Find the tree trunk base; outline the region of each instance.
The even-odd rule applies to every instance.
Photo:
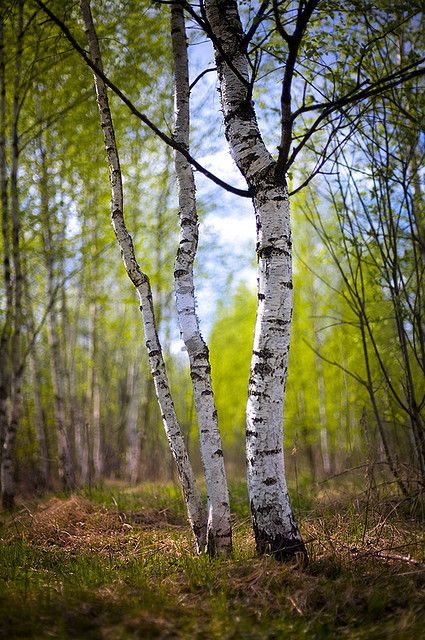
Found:
[[[14,494],[7,493],[3,492],[2,495],[2,505],[4,509],[10,511],[14,508],[15,504]]]
[[[270,555],[280,562],[295,562],[303,567],[307,565],[309,560],[307,551],[304,542],[300,539],[289,538],[283,535],[272,536],[263,531],[256,530],[255,533],[257,553],[260,555]]]

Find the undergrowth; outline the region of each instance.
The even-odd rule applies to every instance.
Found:
[[[69,638],[119,640],[128,638],[271,639],[289,638],[424,639],[425,599],[424,537],[421,506],[394,497],[372,496],[347,487],[345,492],[327,487],[298,497],[298,513],[311,560],[307,569],[279,564],[273,558],[256,558],[244,484],[233,486],[234,554],[231,559],[212,559],[195,556],[179,491],[171,485],[144,485],[133,488],[113,486],[21,504],[12,515],[1,514],[0,579],[0,638]]]

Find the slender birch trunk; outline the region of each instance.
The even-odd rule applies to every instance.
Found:
[[[235,0],[207,0],[205,4],[206,15],[215,38],[214,42],[226,136],[234,159],[252,192],[257,224],[258,302],[247,404],[246,448],[248,485],[254,531],[258,553],[269,552],[282,560],[296,557],[307,558],[305,547],[292,513],[285,476],[283,444],[283,401],[287,374],[292,306],[292,247],[287,186],[276,170],[276,164],[263,142],[258,126],[252,99],[242,26]]]
[[[222,447],[212,386],[208,347],[202,337],[196,312],[193,267],[198,245],[198,222],[195,191],[195,182],[192,166],[181,153],[175,152],[175,165],[179,195],[180,239],[174,270],[176,303],[177,307],[180,331],[188,353],[194,393],[194,400],[199,428],[201,452],[206,481],[208,501],[208,519],[207,542],[208,552],[213,556],[215,552],[230,553],[232,548],[232,536],[229,499]],[[183,10],[180,4],[171,4],[171,33],[174,62],[175,114],[174,137],[177,142],[189,150],[190,115],[189,110],[189,77],[185,23]]]
[[[15,63],[13,106],[11,136],[11,174],[10,179],[12,243],[11,255],[13,267],[13,328],[11,338],[11,352],[12,358],[10,396],[10,414],[4,437],[1,465],[2,502],[5,508],[12,508],[14,504],[15,486],[13,468],[16,434],[19,425],[22,409],[22,395],[21,391],[23,368],[21,361],[21,345],[23,280],[20,239],[21,235],[20,205],[19,201],[18,182],[19,154],[19,121],[21,105],[20,91],[23,45],[23,20],[24,0],[19,0],[18,5],[17,34],[17,45]]]
[[[206,516],[196,484],[195,478],[186,449],[170,391],[165,365],[156,325],[150,284],[149,279],[137,263],[132,239],[126,227],[123,212],[123,198],[122,177],[112,118],[105,84],[101,78],[94,73],[94,78],[101,126],[103,131],[105,145],[110,173],[111,193],[111,220],[121,251],[125,269],[138,294],[148,355],[158,401],[161,410],[164,426],[170,447],[177,466],[191,525],[198,550],[202,550],[206,542]],[[102,60],[98,40],[91,13],[89,0],[79,0],[91,57],[98,68],[102,70]]]

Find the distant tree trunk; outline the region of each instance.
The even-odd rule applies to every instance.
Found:
[[[222,447],[213,392],[208,348],[201,335],[195,304],[195,293],[193,275],[193,264],[196,256],[198,241],[198,220],[196,207],[195,182],[191,165],[181,153],[175,152],[175,165],[179,195],[180,238],[174,272],[176,301],[181,335],[187,349],[194,392],[194,400],[198,421],[202,459],[204,468],[208,500],[208,518],[207,545],[210,556],[216,553],[230,553],[232,548],[232,538],[229,499]],[[182,7],[178,4],[171,4],[171,32],[174,63],[175,101],[175,116],[174,139],[187,149],[189,148],[189,78],[185,21]]]
[[[319,338],[317,334],[317,327],[313,327],[316,338],[315,337],[316,345],[316,365],[318,386],[319,398],[320,439],[320,448],[322,461],[323,471],[325,475],[329,475],[332,471],[329,441],[328,424],[326,410],[326,398],[325,385],[322,360],[318,354],[321,346]]]
[[[6,131],[7,124],[6,103],[5,57],[3,17],[0,17],[0,180],[2,223],[2,257],[5,298],[4,321],[1,329],[0,342],[0,461],[1,459],[4,441],[9,422],[11,370],[10,343],[12,331],[13,309],[13,291],[11,271],[10,228],[7,176]]]
[[[234,159],[252,192],[257,224],[258,288],[258,304],[248,393],[246,438],[248,487],[257,549],[259,553],[271,552],[277,559],[284,560],[299,556],[307,559],[307,553],[292,512],[285,477],[283,443],[283,401],[287,374],[292,306],[292,248],[287,187],[261,137],[252,100],[243,30],[235,0],[209,0],[205,3],[206,15],[215,38],[214,44],[225,126],[225,133]]]
[[[138,368],[136,362],[128,367],[127,384],[127,389],[128,401],[126,417],[127,447],[127,471],[129,480],[132,484],[136,484],[140,479],[140,459],[141,449],[140,434],[138,426],[140,399],[139,395],[140,391],[138,381]]]
[[[38,446],[38,470],[39,476],[38,489],[45,490],[50,486],[50,473],[49,456],[46,433],[46,427],[45,416],[42,404],[40,382],[40,369],[35,347],[30,351],[30,363],[34,402],[35,414],[35,420],[36,438]]]
[[[92,451],[93,477],[95,483],[100,484],[103,473],[103,456],[100,407],[100,390],[98,378],[98,337],[97,333],[98,307],[96,300],[91,300],[89,310],[90,336],[89,369],[88,371],[89,375],[88,383],[89,395],[89,428]]]
[[[21,226],[18,184],[19,149],[19,118],[22,105],[20,91],[23,44],[23,12],[24,4],[23,0],[19,0],[18,5],[17,36],[17,45],[15,63],[13,106],[11,134],[11,150],[12,148],[10,186],[11,202],[12,243],[13,283],[13,329],[11,339],[11,353],[12,357],[10,399],[11,403],[10,414],[4,437],[1,466],[2,501],[5,508],[12,508],[14,504],[15,488],[14,474],[13,472],[16,435],[22,411],[22,397],[21,390],[23,370],[21,342],[22,318],[22,300],[23,278],[20,239],[22,231]]]
[[[206,542],[206,516],[196,484],[195,477],[187,453],[170,391],[165,365],[158,336],[149,279],[141,270],[136,259],[133,242],[125,224],[123,213],[123,194],[121,170],[113,125],[106,88],[102,79],[94,73],[100,120],[103,132],[109,167],[112,196],[111,207],[112,223],[121,251],[125,268],[129,277],[136,289],[139,297],[147,350],[157,396],[161,411],[165,430],[179,473],[190,521],[198,550],[202,549]],[[92,60],[102,70],[102,59],[91,13],[89,0],[79,0]]]
[[[71,442],[70,443],[65,401],[65,382],[66,378],[58,328],[59,324],[56,307],[56,295],[54,265],[54,254],[48,186],[48,177],[46,161],[46,152],[40,141],[39,149],[41,160],[40,185],[40,201],[45,264],[47,272],[47,288],[50,305],[47,324],[48,328],[48,337],[51,354],[51,370],[54,395],[54,410],[58,442],[59,464],[59,473],[64,490],[68,491],[74,489],[76,485]]]
[[[37,444],[38,444],[38,472],[39,476],[38,483],[38,489],[45,490],[50,486],[50,469],[45,417],[41,395],[41,375],[39,361],[37,354],[36,345],[34,344],[31,349],[29,355],[35,414],[34,418]],[[27,305],[26,309],[27,323],[30,337],[34,336],[35,330],[35,326],[32,306],[28,291],[28,286],[26,286],[26,293]],[[27,285],[27,279],[25,281]]]

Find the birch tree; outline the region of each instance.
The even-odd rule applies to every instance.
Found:
[[[93,55],[89,57],[65,24],[40,0],[34,0],[61,29],[72,45],[94,72],[99,82],[111,89],[140,121],[211,181],[235,195],[252,199],[257,223],[258,303],[246,417],[246,434],[248,481],[255,537],[259,553],[271,553],[278,559],[306,558],[306,550],[293,515],[286,486],[283,450],[283,403],[288,364],[290,330],[292,310],[292,244],[289,210],[289,175],[304,152],[309,150],[315,159],[312,169],[305,172],[292,194],[306,186],[321,170],[334,152],[333,141],[336,131],[344,131],[346,140],[366,108],[359,109],[353,120],[351,109],[424,73],[424,59],[416,56],[397,69],[390,65],[376,78],[363,63],[366,56],[373,57],[381,37],[385,36],[378,10],[373,7],[378,33],[370,37],[361,29],[362,48],[352,47],[338,77],[343,82],[327,81],[334,76],[331,63],[323,61],[322,52],[327,46],[331,60],[341,52],[334,45],[334,28],[339,29],[343,21],[351,23],[343,37],[358,35],[357,11],[365,13],[364,22],[368,24],[368,13],[361,3],[340,8],[338,4],[307,0],[270,3],[266,0],[256,8],[250,5],[244,16],[244,29],[236,0],[208,0],[197,8],[188,3],[179,3],[209,38],[214,48],[221,97],[225,134],[233,158],[247,184],[247,189],[235,187],[210,171],[192,155],[186,143],[165,132],[134,104],[124,92],[106,76]],[[260,79],[270,73],[279,73],[281,77],[280,101],[272,107],[279,115],[280,134],[275,155],[266,145],[258,124],[253,96]],[[261,77],[263,55],[269,63],[267,73]],[[310,38],[307,31],[313,24],[313,34]]]
[[[203,550],[206,542],[206,516],[196,484],[195,477],[188,456],[170,392],[161,345],[159,341],[149,280],[138,264],[135,256],[133,241],[126,227],[123,214],[123,195],[122,178],[118,151],[105,83],[96,72],[94,78],[100,118],[109,165],[111,189],[111,215],[112,223],[122,255],[125,268],[129,277],[136,289],[139,298],[146,344],[157,397],[162,412],[164,427],[179,473],[190,521],[198,550]],[[98,41],[91,13],[89,0],[79,0],[91,57],[98,69],[102,72],[102,60]]]
[[[248,487],[256,545],[259,553],[270,552],[281,560],[299,555],[306,558],[306,550],[293,515],[289,499],[284,467],[282,423],[284,389],[287,375],[292,305],[291,236],[288,193],[285,175],[268,150],[259,131],[251,93],[244,35],[236,2],[226,0],[221,2],[212,0],[205,3],[206,17],[214,35],[214,44],[226,135],[233,158],[252,192],[257,224],[258,288],[258,303],[251,366],[246,417],[246,452]],[[308,16],[298,37],[300,38],[308,20]]]
[[[220,552],[230,552],[232,543],[229,499],[222,447],[212,385],[208,348],[202,337],[196,312],[193,273],[193,268],[198,242],[198,223],[195,192],[195,182],[192,168],[188,160],[176,150],[175,155],[175,165],[179,194],[180,240],[174,269],[176,302],[181,334],[189,356],[191,376],[193,385],[195,406],[198,419],[201,450],[206,482],[208,501],[208,520],[207,543],[210,554],[213,555],[215,549]],[[189,149],[189,133],[190,129],[189,106],[190,93],[186,35],[184,13],[181,5],[173,4],[171,8],[171,33],[174,63],[175,101],[175,115],[174,138],[182,147]]]

